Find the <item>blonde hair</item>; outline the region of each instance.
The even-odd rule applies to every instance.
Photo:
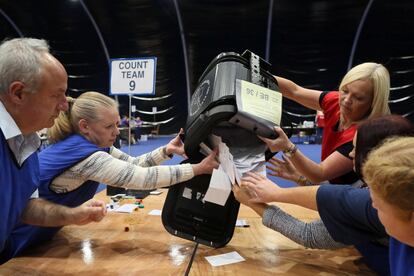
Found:
[[[389,107],[388,102],[390,90],[390,78],[388,70],[381,64],[371,62],[367,62],[356,66],[349,70],[340,83],[339,90],[343,91],[346,85],[355,81],[360,80],[370,80],[372,84],[373,88],[373,99],[372,101],[369,115],[364,119],[369,119],[382,116],[387,115],[391,113]]]
[[[372,151],[368,156],[367,160],[363,166],[363,171],[364,179],[368,186],[380,196],[384,200],[390,204],[405,212],[410,212],[414,211],[414,157],[414,137],[395,137],[386,140],[383,145]]]
[[[55,143],[66,138],[68,136],[73,133],[79,133],[79,128],[78,124],[81,119],[84,119],[90,122],[100,121],[99,112],[102,108],[118,108],[117,103],[111,98],[97,92],[85,92],[75,99],[71,97],[67,97],[69,107],[66,113],[62,111],[56,119],[54,124],[48,131],[48,138],[51,143]]]

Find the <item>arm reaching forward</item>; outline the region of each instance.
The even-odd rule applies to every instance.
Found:
[[[77,207],[73,208],[68,207],[52,203],[40,198],[30,199],[22,215],[22,220],[24,223],[46,227],[51,227],[62,226],[72,224],[83,225],[92,222],[100,222],[106,214],[106,204],[102,201],[92,199]]]

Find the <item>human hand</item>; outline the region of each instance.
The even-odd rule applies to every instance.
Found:
[[[240,187],[239,185],[235,184],[232,188],[233,193],[236,199],[236,200],[245,205],[250,206],[248,205],[252,202],[250,201],[254,196],[250,194],[248,189],[245,187]]]
[[[266,177],[258,173],[248,172],[246,177],[245,175],[241,180],[241,186],[246,188],[253,197],[248,201],[252,203],[263,202],[268,202],[277,201],[277,196],[279,192],[282,188],[281,188],[275,183],[271,181]]]
[[[197,164],[193,164],[193,167],[194,175],[209,174],[211,174],[213,170],[218,168],[219,164],[217,157],[218,153],[218,149],[215,149],[206,157],[199,163]]]
[[[71,208],[71,216],[72,224],[82,225],[87,224],[91,222],[97,222],[101,221],[106,214],[106,205],[104,201],[92,199],[88,201],[77,207],[73,208]]]
[[[184,144],[181,139],[179,135],[184,133],[184,131],[181,127],[180,131],[177,136],[170,141],[166,146],[166,151],[167,155],[174,154],[180,155],[184,157],[184,158],[188,158],[187,157],[185,154],[184,148]]]
[[[301,174],[299,173],[291,161],[289,157],[282,155],[282,160],[279,159],[275,157],[273,157],[267,162],[271,164],[271,165],[266,166],[269,171],[270,175],[279,177],[296,182],[299,178]]]
[[[274,127],[275,131],[278,135],[278,138],[272,140],[272,139],[267,138],[259,136],[258,137],[264,142],[265,142],[271,151],[272,152],[277,152],[287,150],[292,147],[293,143],[292,143],[284,132],[280,127]]]

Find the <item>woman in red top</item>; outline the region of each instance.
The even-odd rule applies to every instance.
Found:
[[[275,129],[279,137],[273,140],[262,138],[273,152],[284,151],[284,161],[275,158],[270,161],[273,165],[271,174],[295,181],[300,185],[315,184],[328,180],[332,183],[342,184],[351,184],[359,178],[352,172],[352,161],[348,156],[352,148],[352,141],[358,123],[366,119],[385,115],[390,113],[388,102],[390,83],[389,73],[383,65],[369,62],[361,64],[354,67],[346,74],[342,80],[338,91],[323,92],[302,87],[287,79],[280,77],[276,77],[280,89],[283,96],[299,103],[311,109],[324,111],[325,126],[322,141],[322,148],[321,163],[317,164],[298,151],[296,146],[290,141],[281,128]]]

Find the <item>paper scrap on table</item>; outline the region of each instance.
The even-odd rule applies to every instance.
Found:
[[[220,165],[218,169],[214,169],[211,177],[209,187],[205,195],[203,200],[209,202],[217,204],[224,206],[229,196],[232,189],[230,180],[228,176],[224,171]]]
[[[153,190],[155,191],[150,191],[150,194],[153,195],[158,195],[162,193],[164,191],[158,190]]]
[[[154,209],[155,210],[151,210],[148,214],[149,215],[157,216],[161,216],[162,212],[162,210]]]
[[[229,253],[213,256],[209,256],[205,257],[208,262],[213,266],[218,266],[236,263],[239,262],[245,261],[245,259],[235,251]]]
[[[249,227],[249,224],[247,220],[243,219],[237,219],[236,224],[235,226],[238,227]]]
[[[135,204],[124,204],[122,205],[117,208],[113,210],[114,212],[127,213],[131,213],[137,208],[139,207]]]

